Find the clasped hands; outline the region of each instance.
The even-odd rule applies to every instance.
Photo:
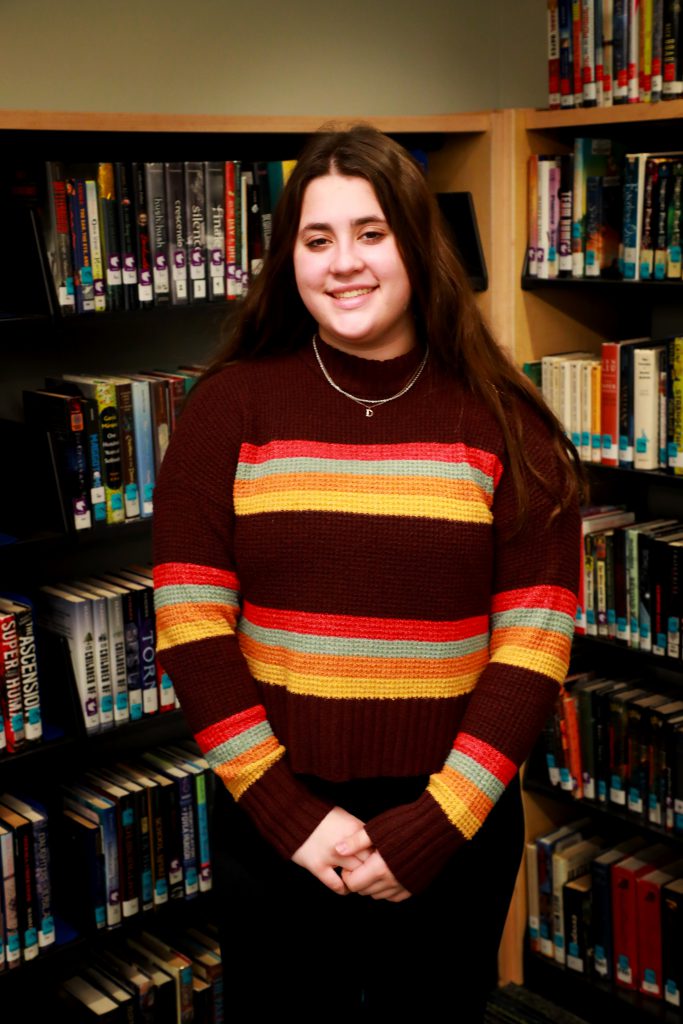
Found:
[[[397,880],[378,851],[374,848],[361,820],[340,807],[334,807],[322,820],[308,838],[294,853],[292,860],[309,871],[331,890],[340,895],[354,893],[395,902],[407,899],[411,894]],[[341,868],[341,876],[337,872],[337,868]]]

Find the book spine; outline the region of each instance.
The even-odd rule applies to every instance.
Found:
[[[106,520],[109,525],[123,522],[125,518],[121,454],[121,445],[119,429],[119,416],[116,399],[116,390],[113,383],[98,380],[95,385],[95,398],[97,402],[102,459],[103,463],[106,507]]]
[[[15,614],[17,629],[24,718],[25,737],[28,742],[37,742],[41,740],[43,733],[40,696],[37,665],[34,620],[32,608],[24,605],[22,610]]]
[[[103,253],[104,271],[106,286],[106,306],[112,310],[118,310],[124,307],[122,267],[117,195],[115,185],[114,165],[110,163],[100,163],[98,166],[97,189]]]
[[[630,622],[628,613],[627,590],[626,541],[626,529],[620,528],[615,531],[614,538],[614,567],[615,589],[616,637],[618,644],[630,645]]]
[[[620,346],[619,356],[620,362],[619,387],[619,466],[623,468],[633,468],[634,456],[634,440],[633,399],[634,384],[633,377],[633,346],[626,344]]]
[[[613,58],[614,62],[613,84],[613,104],[618,105],[627,103],[628,99],[628,0],[614,0],[613,32],[614,40]]]
[[[669,468],[673,468],[674,475],[683,475],[683,337],[675,337],[669,344],[669,372],[671,392],[670,411],[670,435],[668,457]]]
[[[579,437],[580,443],[579,449],[582,460],[590,462],[591,458],[592,399],[592,372],[593,366],[592,361],[587,360],[578,364],[580,381],[579,392],[579,401],[580,433]]]
[[[150,389],[148,381],[132,381],[132,399],[137,478],[139,487],[140,513],[143,518],[151,516],[153,509],[153,494],[155,482],[154,446]]]
[[[588,975],[591,943],[589,938],[590,904],[590,893],[586,893],[566,885],[563,892],[563,906],[564,928],[566,939],[566,965],[568,969]]]
[[[128,698],[128,688],[126,666],[126,650],[122,603],[119,595],[113,593],[106,600],[110,663],[111,669],[114,720],[117,725],[129,721],[130,717]]]
[[[122,383],[116,385],[116,393],[118,410],[122,472],[122,482],[125,516],[127,520],[138,518],[140,514],[140,499],[138,481],[132,391],[132,383]]]
[[[636,883],[637,908],[638,988],[645,995],[661,998],[663,994],[662,984],[661,897],[661,887],[655,883],[644,879],[638,879]]]
[[[663,76],[663,31],[664,9],[664,0],[653,0],[652,43],[652,69],[651,102],[658,102],[662,99]]]
[[[653,0],[639,0],[639,72],[638,76],[639,86],[639,102],[651,103],[652,81],[652,33],[653,11]]]
[[[559,192],[560,186],[560,175],[559,160],[552,160],[550,164],[548,175],[548,194],[549,198],[548,215],[548,278],[557,278],[559,270],[559,240],[560,218]]]
[[[603,62],[602,79],[602,106],[607,107],[612,107],[614,99],[614,0],[602,0],[602,58]]]
[[[594,361],[591,365],[591,460],[595,464],[602,462],[602,436],[601,413],[602,375],[602,362]]]
[[[583,107],[583,53],[582,30],[582,0],[572,0],[572,39],[574,107]]]
[[[236,218],[235,163],[229,160],[225,162],[225,233],[226,255],[226,293],[227,299],[236,299],[239,295],[237,276],[237,253]]]
[[[667,279],[681,279],[681,220],[683,216],[683,162],[679,160],[673,160],[671,167],[671,180],[667,210],[667,246],[666,275]]]
[[[202,162],[188,161],[184,163],[186,208],[188,262],[190,271],[191,302],[204,302],[207,298],[206,251],[206,200],[204,168]]]
[[[559,0],[558,9],[559,35],[559,63],[560,107],[565,108],[572,108],[574,104],[573,81],[572,23],[571,0]]]
[[[549,247],[550,225],[550,159],[541,157],[538,162],[538,188],[536,265],[538,279],[549,279],[549,263],[550,251]]]
[[[144,166],[149,232],[150,257],[154,290],[154,300],[157,305],[169,302],[168,239],[165,190],[164,185],[164,164],[147,162]]]
[[[654,236],[655,240],[654,263],[654,280],[665,280],[667,272],[667,255],[668,247],[667,243],[668,209],[670,194],[670,187],[672,166],[668,160],[662,160],[659,164],[659,169],[656,191],[656,215]]]
[[[659,349],[636,349],[634,353],[634,434],[635,440],[634,469],[658,469],[659,458]]]
[[[663,36],[663,72],[662,95],[663,100],[678,98],[683,92],[683,69],[681,65],[680,40],[680,0],[665,0]]]
[[[641,280],[647,280],[653,278],[654,268],[654,257],[655,239],[654,235],[656,218],[656,191],[658,186],[659,168],[659,160],[647,160],[646,164],[643,201],[642,227],[639,262]]]
[[[596,103],[598,107],[604,107],[604,82],[603,77],[604,73],[603,56],[603,17],[602,0],[594,0],[594,68],[596,92]]]
[[[168,902],[169,894],[167,860],[167,850],[165,840],[165,827],[164,820],[165,816],[163,795],[159,785],[155,784],[150,791],[150,822],[152,833],[153,896],[154,907],[160,906]]]
[[[24,746],[26,738],[22,692],[20,647],[16,618],[12,612],[0,612],[0,698],[7,748],[10,753],[16,752]]]
[[[602,177],[590,176],[586,178],[586,215],[585,238],[585,277],[599,277],[601,268],[601,246],[603,221],[602,210]]]
[[[637,930],[635,884],[635,877],[617,863],[613,868],[612,875],[613,927],[614,950],[613,955],[616,984],[620,987],[632,990],[636,988],[637,970]]]
[[[619,440],[619,344],[612,342],[603,342],[601,352],[601,415],[602,447],[601,460],[604,465],[618,466]]]
[[[94,307],[96,312],[103,312],[107,309],[105,277],[101,239],[101,232],[98,203],[97,183],[93,180],[86,180],[84,184],[85,190],[88,227],[88,233],[93,277]]]
[[[35,877],[31,823],[26,820],[22,823],[13,827],[15,866],[15,876],[17,892],[19,927],[24,961],[30,961],[39,955],[37,896],[35,885]]]
[[[121,598],[124,629],[124,637],[126,656],[126,667],[129,711],[131,721],[135,721],[141,718],[143,713],[140,667],[140,649],[138,639],[138,622],[137,611],[132,591],[127,591]]]
[[[204,162],[207,221],[207,251],[209,294],[209,301],[225,300],[225,254],[226,250],[225,239],[225,179],[224,164],[220,162]]]
[[[33,855],[35,874],[35,885],[37,897],[39,927],[38,934],[39,947],[43,949],[55,944],[56,938],[55,924],[52,910],[52,893],[50,877],[50,855],[48,821],[47,815],[41,815],[40,820],[32,822]]]
[[[638,102],[640,94],[639,88],[640,24],[640,5],[643,0],[628,0],[628,103]]]
[[[666,652],[668,657],[678,659],[681,655],[681,633],[683,610],[683,547],[672,545],[670,549],[670,573],[669,577],[670,587],[668,600],[667,631],[667,648]]]
[[[82,408],[88,460],[90,490],[89,495],[94,523],[102,523],[106,522],[107,511],[105,490],[103,480],[102,454],[99,425],[99,415],[97,403],[94,399],[84,397],[78,399]]]
[[[166,197],[166,208],[168,216],[168,243],[170,279],[170,288],[171,302],[175,305],[186,305],[188,301],[188,279],[186,245],[187,234],[185,216],[185,196],[183,166],[181,162],[167,162],[164,166]]]
[[[145,168],[143,163],[134,162],[131,166],[131,172],[134,191],[134,206],[135,246],[138,281],[138,302],[141,307],[150,307],[154,301],[153,268],[150,233],[150,225],[147,202],[147,189],[145,175]]]
[[[573,161],[571,155],[565,155],[560,158],[559,214],[560,219],[559,226],[559,251],[558,272],[560,277],[570,277],[572,272],[572,241]]]
[[[66,182],[63,165],[58,162],[48,161],[46,165],[49,216],[48,227],[48,253],[59,307],[62,313],[71,314],[75,312],[75,299],[73,265]]]
[[[639,198],[639,160],[637,156],[627,156],[625,162],[623,200],[623,273],[625,280],[637,280],[639,275],[638,220]]]
[[[668,417],[668,358],[667,345],[660,346],[658,363],[659,375],[659,419],[658,430],[659,434],[658,443],[658,468],[666,471],[668,464],[667,439]]]
[[[5,960],[9,968],[17,968],[21,962],[21,939],[19,929],[15,866],[13,834],[3,829],[0,833],[0,880],[2,884],[3,906],[4,916]]]
[[[76,306],[78,313],[95,312],[95,300],[93,284],[93,277],[88,236],[87,208],[84,182],[68,179],[66,184],[69,210],[70,232],[71,232]]]
[[[588,107],[597,106],[597,93],[595,73],[595,0],[582,0],[581,20],[582,34],[582,72],[583,94],[583,106]]]
[[[212,889],[212,868],[210,846],[209,817],[206,782],[206,772],[202,771],[195,778],[195,804],[197,823],[197,844],[199,892],[205,892]]]
[[[681,1006],[681,991],[683,987],[683,895],[664,885],[661,902],[663,957],[663,985],[664,999],[667,1004],[677,1007]]]
[[[156,679],[155,624],[152,587],[138,592],[139,598],[139,632],[141,687],[142,691],[143,714],[148,715],[157,713],[159,709]]]
[[[89,598],[93,624],[93,636],[95,648],[95,665],[100,723],[102,729],[108,729],[114,726],[114,707],[110,660],[106,599],[95,597]]]
[[[573,179],[572,201],[573,205],[572,222],[572,277],[584,277],[584,249],[585,231],[584,208],[585,191],[584,184],[584,140],[577,138],[574,144]]]
[[[547,0],[547,39],[548,61],[548,109],[560,109],[560,53],[559,30],[558,0]]]
[[[116,202],[116,209],[118,217],[119,240],[121,253],[122,290],[126,309],[134,309],[138,307],[138,268],[136,250],[134,194],[132,175],[130,165],[118,161],[114,166]]]

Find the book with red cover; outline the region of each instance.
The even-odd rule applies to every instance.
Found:
[[[678,860],[662,869],[652,871],[636,879],[637,910],[638,964],[638,986],[640,991],[647,995],[662,998],[664,992],[662,934],[662,905],[663,887],[667,884],[683,875],[683,860]]]
[[[639,969],[638,951],[639,953],[636,879],[672,861],[671,848],[663,844],[657,844],[643,849],[636,855],[614,864],[611,871],[613,931],[613,952],[614,972],[616,983],[619,987],[634,990],[638,989]]]

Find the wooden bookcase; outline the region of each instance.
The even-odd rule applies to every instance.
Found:
[[[145,365],[201,361],[213,351],[230,310],[227,303],[184,308],[164,308],[55,319],[41,311],[8,318],[0,307],[0,346],[4,347],[3,375],[0,384],[0,419],[21,419],[21,388],[42,386],[42,376],[70,371],[114,373]],[[14,151],[38,160],[60,159],[66,162],[125,159],[153,160],[201,158],[283,159],[295,157],[305,136],[322,126],[318,117],[245,117],[140,115],[0,110],[0,138],[8,160]],[[411,148],[423,149],[429,156],[429,179],[434,191],[471,191],[489,274],[489,290],[478,295],[480,306],[505,345],[514,350],[515,336],[510,329],[509,310],[517,292],[513,179],[507,162],[514,141],[513,122],[508,111],[416,117],[385,117],[365,119]],[[149,558],[151,529],[144,521],[73,540],[39,528],[29,532],[20,544],[0,546],[0,580],[3,587],[29,592],[39,584],[109,569],[113,564]],[[66,738],[55,746],[0,760],[0,791],[29,776],[44,778],[46,787],[54,790],[70,763],[96,763],[98,759],[133,745],[151,745],[183,732],[181,713],[175,713],[165,722],[143,722],[109,734],[106,744],[74,738],[74,721],[66,725]],[[19,991],[27,978],[35,978],[50,963],[55,974],[71,959],[67,948],[61,960],[53,954],[0,976],[0,994],[5,1002],[8,989]],[[512,928],[501,950],[501,980],[510,980],[521,957],[519,929]],[[62,685],[55,665],[43,667],[42,687]],[[524,906],[512,912],[512,920],[524,920]],[[335,123],[347,123],[357,119],[334,118]]]
[[[663,151],[681,148],[678,135],[683,119],[683,100],[603,109],[580,109],[568,111],[516,110],[502,112],[499,131],[505,155],[506,193],[512,198],[507,214],[509,260],[504,260],[500,273],[514,275],[514,285],[499,277],[497,314],[505,319],[504,339],[519,364],[561,351],[585,349],[599,353],[601,341],[640,336],[664,337],[683,332],[683,282],[632,282],[565,279],[541,282],[523,278],[527,244],[527,162],[529,155],[571,153],[574,137],[609,137],[623,142],[628,152]],[[526,925],[526,879],[521,871],[502,950],[504,961],[503,976],[527,984],[589,1021],[597,1021],[612,1013],[625,1022],[670,1019],[659,1002],[585,984],[582,978],[530,955],[522,965]],[[624,502],[643,519],[664,515],[680,516],[683,509],[683,479],[661,474],[594,467],[589,471],[594,501]],[[574,648],[605,672],[646,673],[654,689],[663,670],[665,684],[683,686],[683,663],[644,655],[578,637]],[[556,798],[533,775],[530,761],[524,797],[528,839],[587,811],[585,804]],[[662,836],[654,830],[648,834],[654,843]]]

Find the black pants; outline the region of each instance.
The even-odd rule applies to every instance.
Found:
[[[214,812],[214,850],[216,909],[224,960],[226,1020],[264,1020],[267,1013],[290,1011],[300,1023],[360,1018],[365,1021],[406,1020],[412,1015],[428,1024],[443,1018],[461,1024],[481,1022],[486,998],[497,979],[497,952],[522,853],[523,818],[518,778],[514,779],[474,839],[463,846],[424,892],[398,904],[355,895],[337,896],[304,869],[280,857],[258,834],[245,813],[222,788],[217,789]],[[386,808],[413,801],[425,789],[428,779],[373,779],[334,784],[306,777],[308,787],[366,821]]]

